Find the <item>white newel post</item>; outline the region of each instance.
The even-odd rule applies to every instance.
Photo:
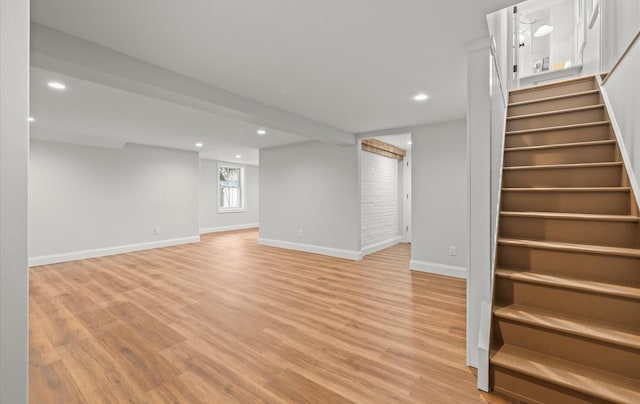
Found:
[[[467,85],[468,91],[467,120],[468,185],[469,255],[467,289],[467,365],[478,368],[478,387],[483,390],[488,390],[488,342],[485,336],[490,319],[490,305],[491,247],[492,243],[491,230],[491,79],[492,58],[491,54],[492,38],[486,38],[465,44],[467,55]]]
[[[28,306],[27,221],[28,155],[29,133],[28,125],[29,107],[29,0],[0,0],[0,403],[19,404],[28,402]]]

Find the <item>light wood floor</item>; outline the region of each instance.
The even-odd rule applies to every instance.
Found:
[[[201,243],[32,268],[30,296],[30,395],[32,403],[118,402],[187,403],[267,402],[452,403],[500,402],[499,398],[476,391],[474,374],[465,365],[465,281],[408,271],[409,245],[398,245],[357,262],[289,251],[257,245],[257,230],[204,235]]]

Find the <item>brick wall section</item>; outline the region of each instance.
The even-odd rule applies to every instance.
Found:
[[[361,244],[363,248],[398,236],[398,206],[399,202],[398,177],[398,160],[362,151],[361,160]]]

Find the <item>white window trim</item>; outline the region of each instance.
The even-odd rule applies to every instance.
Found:
[[[245,167],[240,165],[222,162],[218,162],[216,169],[216,185],[217,189],[216,196],[216,201],[217,213],[221,214],[228,213],[238,213],[247,211],[246,206],[246,201],[245,196],[246,192],[245,175]],[[222,167],[236,168],[240,169],[240,175],[241,203],[242,207],[238,208],[226,208],[220,207],[220,199],[221,189],[219,180],[220,176],[220,168]]]

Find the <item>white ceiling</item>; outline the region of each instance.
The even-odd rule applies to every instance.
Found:
[[[109,0],[33,0],[31,8],[34,21],[188,77],[343,131],[356,133],[442,121],[464,117],[466,108],[466,74],[464,42],[488,36],[485,15],[512,4],[514,0],[451,1],[419,0],[326,0],[313,2],[289,0],[180,0]],[[172,131],[180,139],[201,134],[209,122],[204,118],[196,118],[176,105],[176,123],[169,106],[158,107],[153,100],[147,100],[142,108],[164,108],[164,125],[149,124],[143,128],[150,136],[155,127],[165,128],[155,134]],[[77,118],[68,107],[65,115],[59,115],[56,126],[83,130],[100,126],[131,135],[140,128],[142,117],[149,117],[149,111],[143,110],[139,117],[123,115],[127,118],[119,127],[108,119]],[[53,120],[51,100],[36,89],[33,108]],[[122,116],[121,111],[107,112],[110,108],[118,109],[117,103],[105,102],[100,112],[112,118]],[[419,91],[427,92],[432,98],[424,103],[414,103],[410,98]],[[218,137],[218,127],[230,128],[218,122],[206,133]],[[292,141],[295,136],[283,133],[282,142]],[[127,123],[137,124],[126,130]],[[110,97],[122,97],[111,92]],[[83,126],[75,121],[86,121]]]
[[[303,137],[271,129],[266,136],[257,136],[257,125],[216,114],[125,91],[32,67],[31,72],[31,115],[35,120],[31,125],[31,136],[36,139],[67,142],[118,148],[129,142],[188,150],[199,150],[201,157],[250,164],[258,164],[258,149],[309,140]],[[68,87],[65,91],[51,90],[46,83],[52,80],[61,81]],[[200,149],[195,146],[196,141],[205,145]],[[239,160],[234,157],[238,154],[242,155]]]

